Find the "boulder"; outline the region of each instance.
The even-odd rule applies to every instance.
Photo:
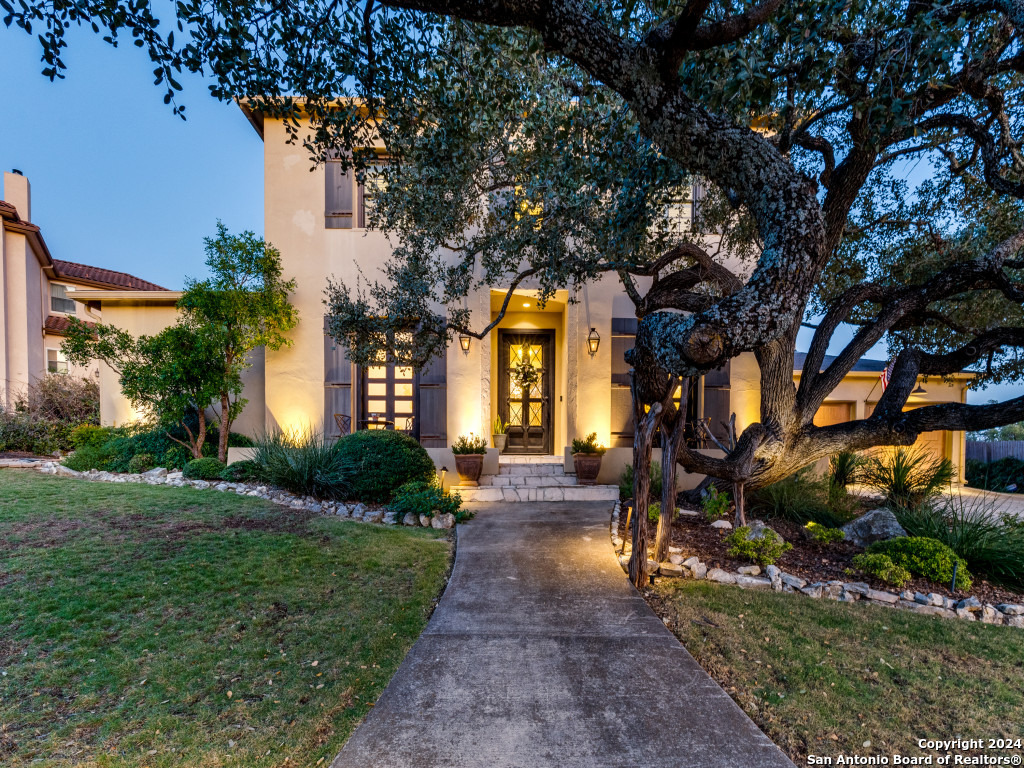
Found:
[[[885,508],[877,508],[862,515],[842,527],[846,540],[862,547],[866,547],[875,542],[906,536],[906,532],[889,509]]]
[[[692,575],[695,580],[702,580],[706,578],[708,570],[706,565],[698,561],[693,565],[689,566],[689,569]]]
[[[883,603],[894,604],[898,601],[899,597],[898,595],[886,591],[869,589],[865,596],[867,599]]]
[[[422,514],[419,517],[419,522],[422,527],[431,527],[432,520],[430,515]]]
[[[719,568],[714,568],[706,573],[707,580],[725,584],[732,584],[736,583],[736,576]]]
[[[982,607],[981,616],[981,622],[989,624],[998,624],[1002,623],[1002,614],[991,605],[986,604]]]
[[[757,589],[766,590],[771,588],[771,581],[766,578],[739,574],[733,577],[737,585],[745,589]]]
[[[761,571],[760,567],[756,565],[751,565],[749,566],[744,566],[737,569],[738,573],[742,575],[749,576],[756,576],[760,575]]]
[[[981,611],[982,607],[981,602],[975,596],[971,596],[964,599],[957,603],[956,610],[965,610],[973,612]]]
[[[419,519],[417,515],[411,512],[409,512],[403,517],[402,521],[403,525],[408,526],[419,526]]]
[[[710,524],[712,528],[723,529],[728,530],[733,528],[732,524],[725,520],[718,520]]]
[[[774,537],[777,541],[782,542],[784,541],[783,537],[763,522],[759,520],[754,520],[749,525],[749,531],[747,535],[747,540],[752,540],[761,539],[770,536]]]
[[[384,510],[377,508],[379,509],[368,509],[364,514],[362,518],[364,522],[371,523],[378,523],[382,522],[384,515]]]
[[[813,598],[822,598],[823,584],[819,583],[814,583],[800,588],[801,592]]]
[[[454,527],[456,522],[454,514],[448,513],[442,513],[433,516],[431,524],[433,528],[441,530],[450,529]]]
[[[152,479],[168,477],[168,473],[167,469],[163,467],[157,467],[142,473],[143,477]]]
[[[681,565],[670,562],[662,562],[659,566],[659,573],[663,576],[678,577],[680,578],[684,576],[684,569]]]
[[[782,572],[780,578],[783,584],[796,590],[802,590],[807,584],[806,580],[794,575]]]
[[[698,556],[692,556],[684,560],[683,560],[681,564],[688,568],[693,568],[697,564],[701,562]]]
[[[669,563],[678,566],[682,566],[683,562],[683,558],[681,554],[676,554],[674,553],[669,555]]]
[[[357,503],[352,509],[351,514],[352,519],[363,519],[364,515],[367,513],[368,509],[365,504],[361,503]]]
[[[1018,628],[1024,628],[1024,615],[1007,615],[1004,620],[1005,625]]]
[[[996,606],[997,609],[1004,614],[1014,616],[1024,615],[1024,605],[1012,604],[1003,603]]]

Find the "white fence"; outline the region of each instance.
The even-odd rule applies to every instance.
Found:
[[[986,462],[990,462],[1009,457],[1024,460],[1024,441],[966,441],[966,459],[971,460],[978,460]]]

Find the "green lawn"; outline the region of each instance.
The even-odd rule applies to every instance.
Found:
[[[293,513],[262,501],[213,491],[98,483],[0,469],[0,764],[7,766],[310,766],[327,764],[372,705],[423,628],[446,579],[451,550],[447,539],[428,529],[387,528]]]
[[[701,582],[660,581],[648,598],[695,658],[731,694],[769,736],[800,765],[808,753],[819,755],[923,754],[916,747],[917,739],[1024,737],[1024,631],[912,614],[889,608],[811,599],[801,595],[755,592]]]

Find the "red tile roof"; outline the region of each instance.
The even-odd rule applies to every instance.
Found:
[[[70,325],[70,318],[65,316],[48,315],[44,323],[44,331],[51,334],[58,335],[65,335]],[[85,323],[90,327],[94,327],[95,323]]]
[[[158,285],[126,273],[60,260],[54,259],[53,264],[58,277],[62,277],[71,280],[77,279],[105,286],[130,290],[153,291],[164,291],[169,290]]]

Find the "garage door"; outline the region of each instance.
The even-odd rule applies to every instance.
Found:
[[[914,444],[914,447],[922,449],[937,457],[951,459],[951,432],[947,430],[941,430],[922,433]],[[870,416],[874,409],[876,403],[867,403],[866,408],[866,416]],[[906,411],[913,410],[913,406],[903,408]]]
[[[822,427],[846,422],[852,419],[854,411],[852,402],[826,402],[820,406],[815,415],[813,422],[815,426]]]

